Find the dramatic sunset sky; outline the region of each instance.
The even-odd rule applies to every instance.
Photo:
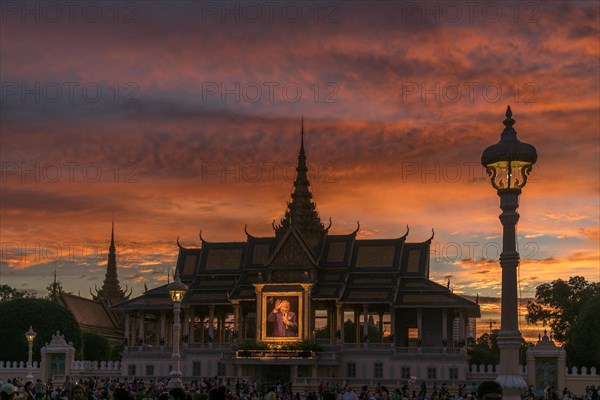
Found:
[[[0,12],[1,134],[1,243],[0,283],[43,295],[55,269],[66,290],[86,296],[103,281],[113,215],[121,285],[132,287],[135,295],[164,283],[176,260],[178,235],[183,246],[199,246],[199,230],[207,241],[245,241],[244,224],[253,235],[272,235],[271,220],[281,218],[291,192],[302,116],[312,189],[322,220],[333,219],[332,233],[351,233],[360,220],[359,239],[401,237],[410,224],[409,241],[425,241],[435,228],[431,257],[431,279],[444,284],[449,277],[455,293],[481,297],[482,322],[499,319],[500,269],[497,261],[500,245],[499,199],[479,163],[483,149],[499,140],[506,107],[510,103],[519,139],[536,146],[540,158],[521,197],[518,244],[521,255],[520,284],[522,298],[532,297],[538,284],[579,274],[594,282],[600,279],[599,240],[599,52],[599,2],[593,1],[389,2],[385,1],[319,2],[212,2],[188,1],[90,2],[69,6],[70,2],[3,1]]]

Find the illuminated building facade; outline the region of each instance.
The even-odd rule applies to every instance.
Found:
[[[246,241],[217,243],[203,240],[200,248],[187,248],[180,245],[176,266],[178,274],[189,289],[182,303],[181,370],[185,380],[215,375],[255,379],[261,382],[290,382],[300,388],[317,386],[320,380],[338,379],[357,383],[370,379],[374,382],[404,382],[412,377],[422,380],[465,380],[468,368],[464,345],[469,327],[469,320],[480,316],[479,306],[429,279],[429,256],[432,237],[424,241],[407,242],[408,232],[398,238],[369,240],[356,238],[359,228],[347,234],[330,234],[331,219],[327,227],[322,223],[311,194],[302,132],[294,188],[283,219],[273,225],[274,234],[269,237],[255,237],[246,231]],[[123,374],[139,376],[167,376],[170,370],[171,332],[173,308],[166,285],[146,291],[142,296],[125,301],[114,308],[124,313],[126,346],[123,356]]]

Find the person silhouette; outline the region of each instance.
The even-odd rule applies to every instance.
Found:
[[[290,311],[291,306],[288,300],[277,299],[273,310],[266,319],[273,324],[272,336],[279,337],[290,337],[297,336],[298,328],[296,313]]]

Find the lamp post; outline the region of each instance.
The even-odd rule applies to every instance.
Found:
[[[32,350],[34,339],[35,341],[36,334],[33,330],[31,325],[30,324],[30,329],[26,333],[26,338],[28,342],[29,349],[28,354],[28,373],[26,377],[27,382],[28,381],[32,381],[33,379],[32,368]]]
[[[181,303],[188,289],[187,285],[181,282],[181,280],[178,272],[176,269],[176,274],[173,282],[168,285],[168,290],[174,305],[173,338],[173,351],[172,355],[173,367],[170,373],[170,380],[168,386],[169,389],[174,388],[182,388],[182,383],[181,378],[182,374],[180,370],[179,338],[180,322],[180,309]]]
[[[522,190],[532,169],[533,164],[537,161],[537,153],[534,146],[518,141],[513,125],[512,112],[509,105],[506,112],[506,119],[502,122],[505,126],[499,142],[484,150],[481,160],[482,164],[485,168],[493,186],[499,195],[502,212],[499,217],[503,227],[503,245],[500,260],[502,271],[501,318],[501,328],[498,334],[498,345],[500,349],[500,372],[496,380],[503,387],[505,400],[520,399],[521,391],[527,388],[519,369],[519,350],[522,338],[518,326],[517,268],[519,264],[519,254],[516,247],[516,225],[519,219],[517,209],[519,205],[518,200]]]

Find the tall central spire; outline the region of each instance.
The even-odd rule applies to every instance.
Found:
[[[276,236],[281,235],[289,226],[293,225],[301,231],[305,233],[323,233],[325,229],[316,210],[316,206],[312,199],[312,194],[309,189],[310,185],[304,145],[304,126],[302,117],[301,128],[301,139],[296,172],[296,178],[294,182],[294,189],[291,195],[292,201],[288,203],[284,218],[281,219],[280,224],[276,229]]]
[[[115,255],[115,251],[114,236],[114,216],[112,221],[111,236],[111,241],[109,249],[109,252],[111,255]]]
[[[129,297],[121,288],[118,280],[114,234],[114,216],[113,218],[111,232],[111,240],[109,248],[107,267],[105,278],[102,288],[98,290],[94,298],[102,297],[111,304],[116,304],[125,300]]]

